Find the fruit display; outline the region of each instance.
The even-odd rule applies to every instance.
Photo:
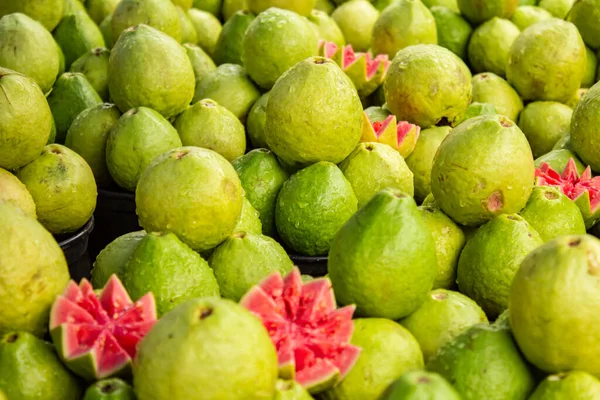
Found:
[[[600,0],[0,0],[0,400],[600,400]]]

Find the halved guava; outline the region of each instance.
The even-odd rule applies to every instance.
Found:
[[[395,115],[390,115],[383,121],[378,121],[372,122],[365,111],[364,116],[363,133],[360,140],[362,142],[377,142],[389,145],[401,154],[400,155],[404,158],[408,157],[413,151],[419,136],[421,128],[418,126],[405,121],[397,121]]]

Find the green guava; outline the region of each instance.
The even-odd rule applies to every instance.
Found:
[[[210,298],[194,299],[180,305],[163,316],[155,325],[140,344],[134,366],[134,388],[138,399],[167,398],[173,400],[188,400],[193,397],[205,400],[235,400],[240,399],[273,400],[277,378],[277,354],[267,331],[261,321],[244,308],[229,300]]]
[[[431,9],[435,7],[444,7],[454,12],[459,13],[460,13],[460,11],[458,5],[457,0],[423,0],[423,4],[424,4]]]
[[[354,400],[377,399],[391,383],[408,371],[424,367],[423,357],[418,343],[409,331],[396,322],[381,318],[371,318],[367,319],[355,319],[351,343],[362,349],[358,361],[341,383],[320,395],[326,400]]]
[[[556,18],[561,19],[565,19],[569,13],[576,0],[539,0],[538,6],[548,11]]]
[[[106,141],[106,164],[111,176],[118,185],[128,191],[134,192],[140,177],[147,166],[158,156],[169,150],[182,146],[182,142],[176,129],[159,113],[147,107],[138,107],[130,110],[123,114],[111,130]]]
[[[479,324],[470,328],[442,347],[427,364],[427,370],[438,373],[451,382],[464,400],[472,400],[481,399],[484,393],[486,399],[495,400],[513,399],[518,400],[526,400],[534,388],[535,384],[534,378],[527,365],[514,342],[509,328],[500,326],[490,326],[486,324]]]
[[[146,232],[142,230],[128,233],[118,237],[106,246],[98,255],[94,263],[91,273],[91,282],[94,288],[103,288],[108,281],[111,275],[115,274],[122,279],[125,266],[142,239],[146,236]]]
[[[458,393],[440,374],[418,370],[407,372],[390,385],[378,400],[419,400],[428,399],[461,400]]]
[[[565,103],[568,106],[574,109],[575,107],[587,92],[590,88],[579,88],[573,95],[569,101]]]
[[[551,151],[559,139],[569,132],[573,110],[569,107],[561,103],[544,101],[538,102],[531,102],[524,108],[519,117],[518,125],[528,139],[533,155],[536,158],[541,156]]]
[[[438,43],[439,46],[444,47],[451,51],[465,61],[468,61],[467,48],[473,29],[467,21],[462,17],[458,11],[454,11],[446,7],[440,6],[433,6],[430,10],[436,22]]]
[[[598,61],[595,53],[588,47],[586,47],[586,61],[587,59],[586,70],[583,79],[581,83],[581,88],[589,88],[596,83],[596,74],[598,66]]]
[[[196,44],[198,43],[198,34],[194,25],[192,21],[187,12],[182,9],[181,7],[177,7],[180,23],[182,35],[181,33],[181,43],[185,43]]]
[[[92,170],[98,187],[105,187],[109,185],[112,180],[106,164],[106,145],[109,134],[119,119],[121,115],[115,104],[103,103],[89,108],[81,112],[73,122],[70,127],[65,140],[65,146],[76,152],[85,160]]]
[[[0,336],[0,388],[9,399],[28,400],[80,400],[82,393],[82,389],[77,378],[70,373],[59,360],[51,344],[25,332],[13,331]]]
[[[385,189],[377,194],[348,221],[337,233],[332,241],[328,262],[328,270],[338,302],[342,304],[356,304],[358,314],[362,316],[396,319],[406,317],[416,310],[425,300],[432,286],[436,276],[436,250],[435,243],[413,199],[395,189]]]
[[[476,72],[490,72],[502,77],[506,75],[506,67],[508,55],[512,45],[516,39],[521,34],[519,28],[509,20],[496,17],[494,17],[481,25],[474,30],[468,45],[468,55],[471,68]]]
[[[223,2],[221,9],[221,12],[225,21],[231,18],[237,11],[248,10],[247,1],[245,0],[222,0]]]
[[[81,227],[90,219],[96,206],[97,189],[92,170],[81,156],[64,146],[56,144],[46,146],[39,156],[33,161],[18,171],[17,176],[25,185],[31,194],[37,206],[38,221],[53,234],[57,234],[73,232]]]
[[[138,25],[124,31],[112,49],[109,61],[109,78],[108,83],[111,98],[121,111],[125,112],[133,108],[142,106],[151,108],[161,114],[166,118],[170,118],[182,112],[190,103],[194,95],[195,80],[193,68],[185,49],[169,36],[147,25]],[[155,78],[149,80],[150,75]]]
[[[141,240],[121,272],[123,284],[134,301],[140,298],[148,292],[152,292],[156,302],[157,314],[161,316],[178,305],[191,299],[209,296],[219,296],[219,288],[213,272],[206,261],[182,242],[172,233],[147,233]]]
[[[391,59],[394,58],[398,51],[412,45],[423,44],[438,44],[438,36],[436,22],[430,10],[419,0],[398,0],[383,10],[373,27],[372,40],[372,49],[375,54],[387,54]],[[402,30],[397,28],[402,26]]]
[[[207,11],[218,17],[221,15],[221,12],[223,0],[193,0],[193,3],[192,7],[201,10]]]
[[[93,49],[89,52],[83,55],[72,63],[70,68],[70,72],[78,72],[83,74],[91,85],[99,95],[103,101],[108,101],[109,97],[108,84],[108,67],[110,52],[108,49],[102,47],[98,47]]]
[[[14,71],[0,67],[0,122],[0,132],[2,132],[2,139],[0,143],[0,167],[10,170],[18,168],[29,163],[38,156],[49,139],[53,122],[51,111],[44,95],[34,80]]]
[[[7,202],[0,202],[0,234],[3,239],[0,245],[0,273],[3,277],[0,283],[0,301],[3,306],[0,310],[0,332],[15,330],[34,333],[40,337],[47,331],[50,309],[55,299],[65,288],[69,280],[69,271],[63,252],[49,232],[36,220],[26,215],[18,208]],[[1,373],[0,381],[5,375]]]
[[[24,14],[16,13],[0,17],[0,66],[23,74],[34,80],[40,87],[43,92],[47,93],[52,87],[58,75],[59,69],[59,56],[56,43],[49,32],[45,29],[43,25]],[[1,12],[2,5],[0,5],[0,16]]]
[[[332,1],[333,0],[316,0],[314,8],[314,10],[319,10],[325,12],[329,15],[335,10],[336,6]]]
[[[498,114],[495,106],[491,104],[487,103],[482,103],[474,102],[469,105],[466,110],[462,120],[459,122],[464,122],[465,120],[473,118],[484,115],[494,115]]]
[[[574,2],[570,1],[573,5],[567,16],[567,20],[573,23],[578,29],[585,43],[592,49],[597,50],[600,48],[600,29],[597,22],[600,17],[600,2],[597,0],[579,0]]]
[[[485,115],[467,120],[454,129],[441,144],[434,160],[431,176],[432,193],[443,211],[455,221],[463,225],[472,226],[480,225],[500,214],[518,212],[524,207],[533,188],[534,172],[534,162],[526,137],[514,123],[501,115]],[[512,172],[506,175],[507,170]]]
[[[94,22],[98,25],[108,16],[113,14],[114,11],[120,0],[86,0],[85,5],[87,12]]]
[[[206,148],[215,151],[225,157],[228,161],[232,161],[238,157],[243,156],[246,148],[246,138],[244,126],[234,114],[226,108],[209,99],[205,99],[196,103],[181,113],[175,121],[174,125],[181,138],[181,141],[184,146],[194,146]]]
[[[114,45],[114,40],[113,40],[111,24],[112,22],[112,14],[108,16],[99,24],[99,28],[103,36],[105,42],[105,46],[107,49],[111,49]]]
[[[590,165],[592,170],[596,172],[600,171],[600,147],[596,137],[597,124],[600,123],[600,116],[597,111],[600,107],[600,84],[594,84],[587,92],[575,108],[572,116],[570,130],[571,144],[572,148],[577,154],[584,164]]]
[[[285,380],[279,379],[276,384],[276,392],[274,400],[313,400],[313,398],[300,384],[293,380]]]
[[[64,0],[27,0],[17,1],[5,0],[0,2],[0,17],[8,14],[19,13],[26,14],[31,18],[38,21],[50,32],[57,26],[63,15],[64,4]]]
[[[234,168],[239,176],[247,198],[255,209],[258,211],[262,225],[263,234],[272,236],[276,233],[275,220],[275,210],[277,197],[280,190],[284,183],[289,178],[289,174],[282,168],[274,154],[268,150],[264,149],[255,149],[232,162]]]
[[[28,191],[26,187],[18,178],[8,171],[4,169],[0,168],[0,202],[7,202],[20,209],[26,215],[35,219],[37,218],[36,211],[36,206],[31,195]]]
[[[516,9],[519,4],[519,0],[457,0],[458,6],[462,15],[474,25],[478,25],[495,17],[510,19],[513,15]]]
[[[249,26],[243,39],[242,62],[249,76],[261,87],[265,89],[271,89],[280,76],[302,60],[317,54],[317,36],[311,24],[305,19],[291,11],[276,8],[272,8],[258,15]],[[277,35],[272,34],[277,31]]]
[[[278,195],[275,210],[275,218],[277,230],[287,247],[301,254],[312,256],[327,254],[333,238],[336,233],[357,210],[357,199],[351,185],[337,166],[329,162],[319,162],[306,168],[291,176],[283,185]]]
[[[273,7],[290,10],[300,15],[305,16],[309,15],[317,2],[314,0],[247,0],[247,4],[250,11],[255,14],[258,15],[268,9]]]
[[[512,18],[511,17],[511,22],[517,26],[521,31],[525,30],[528,27],[536,23],[553,18],[552,14],[543,8],[532,5],[522,5],[517,8]]]
[[[198,46],[193,44],[185,43],[183,45],[190,60],[194,72],[195,80],[195,88],[194,93],[199,86],[201,81],[205,79],[210,72],[216,70],[216,66],[214,62],[208,54]],[[199,100],[197,100],[191,102],[194,103]]]
[[[339,48],[347,44],[345,38],[340,28],[334,20],[326,12],[317,10],[316,9],[311,11],[311,12],[307,17],[316,33],[317,39],[335,43]]]
[[[253,14],[245,10],[236,12],[230,19],[226,21],[216,43],[213,55],[215,63],[219,65],[228,63],[242,65],[243,42],[246,30],[255,18]]]
[[[108,379],[100,380],[89,387],[84,394],[83,400],[136,400],[135,394],[131,386],[126,382],[118,378],[110,378]]]
[[[491,104],[495,106],[497,113],[503,115],[516,122],[519,115],[523,108],[523,102],[515,89],[502,78],[495,74],[491,73],[481,73],[472,77],[472,101],[474,102]]]
[[[520,214],[539,234],[543,241],[547,242],[559,236],[567,235],[586,234],[586,226],[578,206],[558,189],[550,186],[535,187],[525,207]]]
[[[208,54],[212,57],[217,43],[218,38],[222,30],[221,22],[212,14],[208,12],[199,10],[193,8],[187,11],[189,17],[196,30],[198,42],[197,44]]]
[[[242,204],[242,189],[240,181],[233,167],[224,157],[210,150],[191,146],[170,150],[157,157],[142,173],[136,191],[136,200],[137,212],[141,226],[148,232],[172,232],[195,251],[209,250],[219,244],[232,233],[240,217]]]
[[[515,41],[509,53],[506,72],[508,81],[520,94],[523,99],[534,101],[539,100],[565,102],[569,100],[580,86],[586,72],[586,48],[575,26],[571,23],[554,18],[533,25],[523,31]]]
[[[242,209],[239,221],[234,229],[234,233],[239,232],[243,232],[255,234],[262,234],[262,224],[260,219],[260,215],[250,202],[245,196],[243,199]]]
[[[180,19],[176,6],[169,0],[121,0],[113,12],[111,22],[111,30],[114,43],[117,42],[123,32],[129,28],[134,27],[140,24],[145,24],[168,35],[178,42],[181,42],[182,34]]]
[[[577,170],[580,175],[584,172],[585,168],[584,164],[580,161],[576,154],[570,150],[566,149],[558,149],[550,152],[536,159],[534,164],[536,168],[539,168],[544,161],[551,166],[556,172],[562,173],[570,159],[573,158],[576,165]]]
[[[572,399],[593,399],[600,396],[600,380],[587,372],[579,371],[572,371],[568,372],[563,372],[551,375],[545,378],[539,385],[528,400],[549,400]]]
[[[248,114],[246,122],[246,130],[253,149],[268,148],[266,141],[265,124],[266,126],[266,111],[269,95],[270,92],[266,92],[254,103]]]
[[[449,50],[435,45],[414,45],[399,51],[390,66],[384,84],[385,97],[387,101],[387,106],[399,120],[405,120],[425,128],[442,123],[446,125],[452,125],[461,118],[471,101],[471,94],[472,88],[470,71],[461,59]]]
[[[371,47],[372,43],[372,34],[374,26],[379,17],[380,13],[368,0],[355,0],[343,4],[336,8],[331,17],[338,26],[343,34],[346,43],[351,45],[355,51],[364,52],[368,51]]]
[[[600,321],[597,311],[600,288],[600,269],[598,263],[600,256],[600,241],[589,235],[567,235],[555,239],[538,248],[529,254],[522,263],[512,283],[509,303],[511,328],[519,347],[527,359],[538,368],[549,373],[576,370],[584,371],[596,376],[600,376],[600,361],[594,352],[589,351],[600,339],[598,330],[594,328]]]

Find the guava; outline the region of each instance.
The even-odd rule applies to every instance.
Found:
[[[38,21],[50,32],[54,29],[61,19],[63,15],[64,4],[64,0],[35,0],[11,1],[9,0],[0,2],[0,17],[9,14],[18,13],[22,13],[27,15],[31,18]]]
[[[352,45],[356,51],[366,52],[372,47],[372,34],[374,26],[380,15],[379,11],[367,0],[355,0],[343,4],[336,8],[331,15],[331,16],[342,32],[345,39],[346,43]]]
[[[350,183],[336,165],[329,162],[318,162],[306,168],[291,176],[283,185],[278,195],[275,210],[275,218],[277,230],[283,242],[289,249],[304,255],[314,256],[326,254],[329,250],[332,239],[336,233],[357,210],[357,199]]]
[[[344,224],[334,237],[329,253],[328,266],[329,275],[340,304],[356,304],[358,314],[362,316],[396,319],[405,317],[415,311],[425,300],[433,285],[436,275],[436,250],[434,241],[413,199],[409,196],[395,189],[384,189],[376,195]]]
[[[246,30],[255,18],[253,14],[245,10],[236,12],[230,19],[225,22],[217,40],[213,54],[213,58],[216,64],[234,64],[243,65],[242,59],[243,47],[243,42]]]
[[[586,47],[586,61],[587,59],[586,70],[583,79],[581,83],[581,88],[589,88],[596,83],[596,74],[598,66],[598,61],[595,53],[588,47]]]
[[[0,202],[7,202],[20,209],[26,215],[33,218],[37,218],[36,211],[36,206],[31,195],[24,184],[15,176],[10,172],[0,168]]]
[[[389,187],[397,189],[411,196],[414,194],[413,174],[400,154],[386,144],[369,142],[360,144],[339,166],[344,175],[353,188],[360,208],[365,204],[377,193],[381,190]]]
[[[217,68],[214,62],[208,54],[198,46],[193,44],[185,43],[183,45],[190,60],[194,72],[195,80],[195,87],[194,94],[201,83],[200,82],[206,78],[209,72],[213,71]],[[197,101],[192,101],[193,104]]]
[[[460,400],[458,393],[440,374],[418,370],[405,373],[392,384],[387,389],[377,400],[410,400],[433,399]]]
[[[123,32],[129,28],[134,27],[140,24],[144,24],[149,26],[168,35],[178,42],[181,42],[182,36],[182,30],[179,15],[176,7],[171,0],[121,0],[113,12],[111,22],[111,30],[114,43],[117,42]]]
[[[543,8],[532,5],[520,5],[516,10],[512,18],[511,17],[511,22],[517,26],[521,31],[525,30],[528,27],[536,23],[553,18],[552,14]]]
[[[268,148],[266,141],[265,124],[266,126],[266,111],[269,95],[270,92],[266,92],[254,103],[248,114],[246,122],[246,129],[252,148],[256,149],[263,148]]]
[[[536,168],[541,167],[541,164],[545,162],[551,166],[556,172],[562,173],[566,167],[570,159],[573,159],[577,170],[579,174],[582,174],[586,168],[583,164],[578,158],[571,150],[565,149],[556,149],[536,159],[534,164]]]
[[[512,283],[509,302],[510,316],[510,323],[514,337],[525,357],[535,366],[548,373],[577,370],[585,371],[597,377],[600,375],[600,362],[594,353],[589,351],[599,340],[599,333],[593,327],[598,324],[597,308],[600,276],[598,262],[600,255],[600,242],[591,235],[567,235],[555,239],[538,248],[529,254],[522,263]]]
[[[501,77],[492,73],[482,73],[473,76],[472,81],[472,101],[474,102],[491,104],[495,106],[497,113],[503,115],[516,122],[519,115],[523,108],[523,102],[516,90]]]
[[[56,144],[46,146],[39,156],[33,161],[18,171],[17,176],[25,185],[31,194],[37,206],[38,221],[53,234],[57,234],[73,232],[83,226],[91,217],[96,205],[97,189],[92,170],[82,157],[66,147]]]
[[[314,9],[307,17],[312,24],[317,35],[317,39],[332,42],[341,47],[345,45],[346,43],[345,37],[337,23],[325,12]]]
[[[332,0],[316,0],[314,8],[314,10],[317,10],[325,12],[329,15],[335,10],[336,6],[333,2]]]
[[[18,208],[7,202],[0,202],[0,233],[3,239],[0,245],[0,256],[2,260],[0,267],[0,272],[3,278],[0,284],[0,301],[3,306],[0,310],[0,332],[7,332],[13,330],[33,333],[41,337],[47,330],[50,308],[56,296],[62,292],[69,280],[69,271],[63,252],[51,234],[38,222],[33,218],[26,215]],[[18,290],[14,288],[26,288],[29,290]],[[0,381],[5,375],[1,373]],[[19,249],[17,254],[14,249]],[[35,292],[35,296],[30,295]]]
[[[257,211],[245,196],[243,199],[242,209],[239,221],[234,229],[234,233],[239,232],[243,232],[255,234],[262,234],[262,225],[258,211]]]
[[[111,176],[118,185],[126,190],[134,192],[140,177],[147,166],[158,156],[169,150],[182,146],[182,142],[176,129],[159,113],[147,107],[138,107],[125,112],[119,119],[109,133],[106,143],[106,164]]]
[[[531,102],[524,108],[519,117],[518,125],[527,138],[532,150],[533,156],[537,158],[551,151],[554,146],[559,139],[569,132],[573,110],[569,107],[563,104],[555,102],[539,101],[541,102]]]
[[[52,88],[58,75],[59,69],[59,56],[56,43],[50,34],[41,23],[32,19],[24,14],[16,13],[3,16],[0,20],[0,66],[23,74],[34,80],[45,94]],[[1,8],[0,4],[0,15],[2,15]]]
[[[174,400],[187,400],[194,397],[209,400],[230,400],[243,399],[271,400],[274,396],[277,377],[277,354],[267,331],[259,320],[242,307],[229,300],[213,298],[202,298],[188,301],[165,314],[140,344],[134,370],[134,389],[139,400],[147,400],[155,398],[168,398]],[[217,351],[225,347],[228,351]]]
[[[107,245],[98,255],[93,265],[91,273],[91,282],[94,288],[103,288],[114,273],[121,279],[123,276],[123,271],[127,263],[142,239],[146,236],[146,232],[142,230],[128,233],[117,238]]]
[[[579,371],[570,371],[550,375],[541,382],[528,400],[548,400],[571,399],[593,399],[600,396],[600,380],[587,372]]]
[[[198,34],[194,25],[191,19],[186,11],[184,11],[181,7],[177,7],[181,28],[182,35],[181,36],[181,43],[185,43],[196,44],[198,43]]]
[[[109,78],[108,83],[111,98],[123,113],[133,108],[142,106],[151,108],[161,114],[166,118],[170,118],[182,112],[190,103],[194,95],[195,82],[193,69],[185,49],[169,36],[147,25],[139,25],[125,30],[113,47],[109,61]],[[156,78],[148,79],[149,75]]]
[[[223,0],[193,0],[193,4],[192,7],[201,10],[207,11],[218,17],[221,15],[221,11],[223,3]]]
[[[99,95],[103,101],[108,101],[109,96],[108,85],[108,64],[110,55],[110,51],[108,49],[101,47],[97,47],[80,57],[71,64],[70,72],[78,72],[83,74],[91,85]]]
[[[238,157],[243,156],[246,148],[246,137],[244,127],[237,117],[229,110],[210,99],[205,99],[196,103],[181,113],[174,122],[175,127],[180,136],[184,146],[194,146],[201,147],[215,151],[225,157],[228,161],[232,161]]]
[[[580,0],[574,2],[572,0],[568,1],[573,5],[567,16],[567,20],[573,23],[578,29],[585,43],[591,48],[595,50],[600,49],[600,31],[598,25],[596,22],[600,16],[600,2],[597,0]]]
[[[497,17],[493,17],[475,29],[470,39],[468,47],[469,63],[475,72],[490,72],[502,77],[506,75],[506,67],[508,55],[512,45],[520,34],[519,28],[509,20]]]
[[[314,7],[316,2],[315,0],[247,0],[247,4],[249,9],[252,13],[257,15],[272,7],[290,10],[300,15],[305,16],[309,15],[311,11]]]
[[[82,400],[135,400],[135,394],[131,386],[126,382],[118,378],[111,378],[96,382],[87,389]]]
[[[213,57],[218,38],[222,30],[221,22],[212,14],[208,12],[199,10],[193,8],[187,11],[189,17],[196,30],[198,42],[197,44],[209,55]]]
[[[105,42],[105,46],[107,49],[111,49],[114,45],[114,40],[113,40],[111,24],[112,20],[112,14],[108,16],[99,24],[99,28],[101,32]]]
[[[484,115],[494,115],[498,114],[495,106],[491,104],[487,103],[482,103],[474,102],[469,105],[465,113],[461,122],[464,122],[465,120],[473,118]]]
[[[524,100],[534,101],[539,100],[563,102],[567,102],[580,86],[586,71],[586,48],[575,26],[571,23],[554,18],[533,25],[523,31],[515,41],[509,53],[506,72],[508,81],[519,93]],[[568,75],[569,79],[563,79]]]
[[[460,13],[459,6],[458,8],[457,0],[423,0],[423,4],[424,4],[431,9],[431,8],[438,7],[443,7],[447,8],[452,11],[458,13]]]
[[[136,191],[136,200],[137,212],[141,226],[148,232],[172,232],[195,251],[202,251],[211,249],[228,237],[233,231],[240,217],[242,204],[242,189],[240,181],[232,165],[223,157],[214,151],[191,146],[170,150],[157,157],[142,173]]]
[[[596,172],[600,172],[600,148],[595,135],[597,125],[600,121],[600,117],[597,112],[600,107],[600,84],[594,84],[587,92],[575,108],[572,116],[570,129],[571,145],[573,149],[584,163],[591,166],[592,170]]]
[[[545,9],[551,13],[555,18],[562,19],[566,19],[570,11],[576,0],[539,0],[538,6]]]
[[[474,25],[478,25],[495,17],[510,19],[513,15],[516,9],[519,4],[519,0],[457,0],[458,6],[462,15]]]
[[[293,380],[286,380],[278,379],[276,386],[276,392],[274,400],[313,400],[313,397],[299,384]]]
[[[385,108],[378,106],[372,106],[365,109],[364,112],[368,118],[370,124],[377,122],[383,122],[391,115],[392,115],[390,111]]]
[[[440,6],[433,6],[430,10],[436,22],[438,43],[439,46],[444,47],[451,51],[465,61],[468,61],[467,48],[473,29],[469,23],[462,17],[458,11],[454,11],[446,7]]]
[[[247,1],[245,0],[222,0],[221,12],[223,16],[224,22],[231,18],[235,12],[244,10],[248,10]]]
[[[446,125],[452,125],[461,118],[470,102],[472,88],[470,71],[461,59],[449,50],[435,45],[422,44],[409,47],[399,51],[396,55],[388,71],[384,84],[385,97],[387,101],[387,106],[399,120],[405,120],[425,128],[442,123]],[[430,89],[436,87],[435,92]]]
[[[86,0],[85,5],[87,12],[94,22],[98,25],[108,16],[113,14],[114,11],[120,0]]]
[[[65,146],[76,152],[85,160],[92,170],[98,187],[105,187],[110,184],[112,180],[106,164],[106,146],[107,140],[111,131],[115,126],[121,115],[115,104],[103,103],[89,108],[81,112],[73,122],[68,131],[65,141]]]

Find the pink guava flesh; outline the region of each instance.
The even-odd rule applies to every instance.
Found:
[[[414,129],[416,134],[415,143],[420,134],[420,127],[416,125],[410,123],[406,121],[399,121],[396,125],[397,146],[400,147],[410,132]],[[390,115],[383,121],[371,122],[372,127],[376,137],[378,139],[384,134],[389,125],[395,121],[395,115]]]

